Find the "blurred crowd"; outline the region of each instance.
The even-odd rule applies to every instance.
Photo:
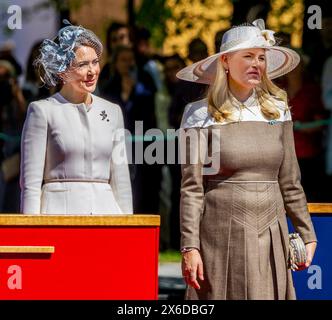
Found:
[[[185,59],[176,54],[169,56],[154,55],[150,40],[151,34],[146,28],[137,28],[133,30],[124,24],[113,22],[108,29],[105,46],[106,63],[103,64],[96,94],[117,104],[122,108],[127,129],[134,134],[135,130],[135,121],[143,121],[144,132],[152,128],[157,128],[165,132],[169,128],[179,129],[183,111],[186,104],[204,97],[207,87],[202,84],[186,82],[176,79],[176,73],[187,64],[195,62],[209,56],[206,44],[199,38],[193,39],[188,46],[188,55]],[[331,184],[332,180],[332,125],[331,121],[332,101],[332,41],[324,39],[323,55],[318,60],[298,50],[302,61],[295,70],[278,80],[277,84],[287,91],[294,121],[296,150],[302,174],[302,183],[309,202],[332,202]],[[19,170],[20,136],[28,104],[32,101],[44,98],[54,93],[56,89],[51,90],[43,86],[32,63],[38,53],[40,43],[36,43],[32,48],[26,67],[20,66],[13,55],[11,48],[2,47],[0,53],[0,158],[1,162],[0,183],[0,212],[10,213],[19,212]],[[133,189],[134,212],[145,214],[160,214],[162,221],[160,249],[179,249],[179,209],[181,173],[179,164],[146,164],[130,164],[130,171]],[[218,52],[223,33],[221,30],[215,36],[215,51]],[[278,38],[283,39],[282,45],[290,45],[289,35],[280,34]],[[24,76],[23,84],[19,84],[18,78]],[[167,139],[161,142],[166,151]],[[144,141],[145,148],[151,142]],[[319,62],[321,67],[314,66]],[[135,155],[134,142],[132,149]]]

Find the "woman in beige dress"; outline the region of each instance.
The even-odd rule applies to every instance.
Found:
[[[307,206],[306,198],[300,182],[300,174],[294,148],[293,123],[285,92],[273,84],[271,80],[292,70],[299,63],[299,57],[293,50],[275,45],[274,31],[265,29],[264,21],[260,19],[251,23],[232,28],[224,34],[220,52],[181,70],[177,76],[185,80],[210,84],[207,98],[187,105],[182,120],[183,135],[191,139],[182,140],[184,159],[182,167],[181,200],[181,234],[182,270],[187,286],[186,299],[296,299],[291,272],[288,266],[288,230],[286,213],[305,244],[307,257],[306,263],[298,269],[308,268],[313,258],[317,241]],[[206,158],[211,160],[209,168]]]
[[[82,27],[69,25],[60,30],[55,41],[46,39],[42,44],[41,53],[35,63],[41,72],[41,76],[46,85],[50,87],[60,86],[61,90],[48,98],[32,102],[29,106],[22,134],[21,145],[21,212],[25,214],[133,214],[131,187],[126,152],[123,118],[122,112],[119,106],[94,95],[100,71],[99,61],[102,53],[102,44],[93,32]]]

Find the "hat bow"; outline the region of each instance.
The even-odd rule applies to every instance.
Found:
[[[267,29],[265,29],[265,24],[263,19],[258,19],[252,22],[252,24],[258,28],[259,29],[260,29],[261,34],[264,38],[267,43],[268,46],[273,46],[276,42],[274,35],[275,32],[271,30]]]

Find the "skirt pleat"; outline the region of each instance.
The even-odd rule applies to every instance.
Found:
[[[261,183],[243,184],[220,183],[209,186],[205,196],[205,207],[200,226],[201,252],[204,270],[204,281],[199,281],[202,289],[198,290],[188,287],[186,293],[185,299],[220,300],[228,299],[233,300],[274,300],[295,299],[295,292],[291,272],[287,267],[288,249],[288,227],[282,198],[278,184]]]

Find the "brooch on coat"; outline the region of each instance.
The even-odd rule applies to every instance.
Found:
[[[103,122],[108,116],[105,111],[104,109],[100,114],[100,117],[101,115]],[[107,122],[109,122],[109,119],[107,119]]]
[[[277,123],[277,121],[273,119],[272,121],[271,119],[268,123],[271,125],[273,125]]]

